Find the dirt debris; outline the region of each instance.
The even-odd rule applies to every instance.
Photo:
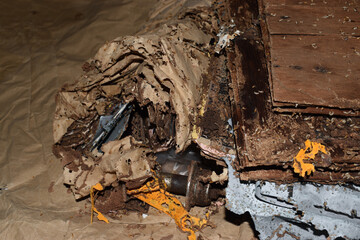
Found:
[[[229,123],[229,119],[231,119],[231,110],[229,94],[229,86],[226,62],[226,58],[223,56],[212,56],[210,66],[211,70],[205,77],[208,83],[204,86],[205,98],[204,115],[200,119],[200,123],[199,125],[202,130],[201,135],[206,138],[225,146],[233,147],[234,141],[231,133],[232,127]]]

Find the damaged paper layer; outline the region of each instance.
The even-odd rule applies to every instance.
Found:
[[[100,183],[105,187],[119,181],[125,183],[127,188],[138,187],[151,176],[151,170],[154,165],[155,159],[152,154],[175,147],[177,152],[183,151],[192,141],[191,132],[198,116],[198,110],[201,103],[203,77],[208,71],[211,34],[214,17],[209,10],[209,2],[200,0],[195,4],[174,2],[170,2],[166,9],[176,9],[177,15],[156,28],[154,22],[160,23],[159,16],[170,16],[170,13],[161,8],[154,11],[152,19],[141,34],[134,36],[119,37],[107,43],[99,49],[95,56],[83,65],[84,75],[73,84],[63,86],[56,97],[56,108],[54,124],[54,152],[62,161],[64,169],[64,183],[70,187],[78,199],[87,196],[92,185]],[[117,140],[105,142],[94,150],[89,147],[94,140],[94,136],[99,134],[99,128],[104,125],[101,121],[107,116],[115,116],[114,111],[122,104],[132,105],[127,113],[126,120],[122,120],[121,133]]]
[[[75,150],[59,147],[54,149],[57,155],[63,159],[64,167],[64,184],[68,185],[74,191],[76,199],[86,196],[90,193],[91,186],[100,183],[105,186],[109,186],[112,182],[119,181],[126,182],[127,187],[132,188],[140,186],[145,180],[151,176],[151,169],[155,160],[154,156],[150,151],[150,149],[144,147],[130,136],[120,140],[113,141],[103,145],[104,155],[99,159],[97,161],[79,154]],[[69,162],[64,162],[65,158]]]

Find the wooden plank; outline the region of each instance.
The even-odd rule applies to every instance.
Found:
[[[271,50],[273,93],[273,99],[275,107],[277,102],[290,102],[296,104],[301,104],[341,108],[349,108],[360,109],[360,39],[356,38],[349,38],[346,40],[339,36],[287,36],[271,35]]]
[[[267,181],[273,181],[281,183],[281,184],[286,183],[290,183],[299,181],[300,177],[294,179],[294,174],[292,170],[282,171],[284,170],[254,170],[256,171],[242,172],[241,177],[243,181],[255,181],[259,179]],[[326,184],[332,183],[345,182],[350,182],[360,184],[360,177],[358,172],[326,172],[316,171],[310,176],[305,177],[306,181],[309,181]]]
[[[337,116],[356,117],[360,117],[360,110],[346,109],[327,108],[323,107],[314,107],[310,106],[302,107],[296,106],[298,107],[292,106],[288,106],[284,105],[283,107],[277,107],[273,108],[273,111],[279,113],[305,113],[319,115]],[[276,103],[281,105],[284,103]]]
[[[290,0],[262,0],[263,12],[266,16],[267,28],[270,37],[270,62],[273,104],[276,107],[290,107],[284,111],[298,105],[310,105],[329,108],[352,109],[356,112],[360,107],[360,32],[360,1],[354,0],[345,1],[341,0],[310,0],[306,1]]]
[[[342,7],[349,8],[351,9],[359,7],[360,3],[358,0],[306,0],[267,0],[265,1],[264,1],[266,6],[291,6],[295,5],[300,6],[304,6],[323,7]],[[356,9],[359,10],[360,12],[360,9]]]
[[[330,7],[320,7],[304,5],[291,5],[289,6],[268,6],[265,10],[267,14],[267,21],[270,34],[291,34],[314,35],[319,35],[340,34],[346,36],[360,36],[360,16],[359,12],[352,10],[356,8]]]
[[[349,65],[354,76],[360,76],[357,65],[351,65],[354,61],[358,61],[355,57],[359,45],[357,39],[348,36],[346,41],[341,35],[333,34],[329,36],[283,36],[271,35],[268,31],[264,12],[264,7],[269,0],[259,0],[259,8],[260,15],[250,7],[255,1],[248,0],[242,1],[230,0],[231,4],[227,5],[228,13],[218,15],[227,17],[226,22],[222,21],[220,25],[227,25],[233,20],[238,29],[246,29],[254,19],[259,19],[262,33],[255,36],[262,36],[265,49],[261,47],[260,41],[250,37],[244,38],[238,37],[233,40],[233,48],[226,49],[231,82],[232,93],[230,97],[233,110],[233,119],[238,159],[233,161],[234,167],[240,171],[240,179],[245,180],[264,180],[288,182],[298,181],[300,179],[294,175],[291,167],[293,159],[308,139],[324,144],[329,154],[325,156],[318,156],[314,162],[317,171],[308,180],[318,182],[334,183],[343,182],[360,182],[359,167],[360,161],[359,134],[360,118],[338,118],[330,116],[342,115],[344,111],[352,111],[356,114],[360,113],[351,109],[336,109],[325,106],[306,105],[309,101],[297,107],[314,113],[310,115],[294,114],[275,114],[271,99],[269,85],[263,82],[269,83],[266,70],[269,69],[269,80],[272,76],[271,72],[276,68],[281,72],[291,71],[289,76],[282,74],[280,83],[291,77],[295,84],[323,88],[322,82],[316,84],[313,80],[321,80],[331,82],[333,78],[338,79],[345,78],[343,69]],[[286,100],[278,103],[280,112],[297,104]],[[339,60],[335,66],[331,65],[333,60],[332,55],[336,55]],[[355,46],[349,50],[348,41]],[[333,37],[335,42],[327,44]],[[276,50],[272,46],[276,40]],[[357,95],[359,91],[355,91],[351,93]],[[301,83],[305,77],[307,82]],[[314,68],[314,63],[320,64]],[[312,98],[305,94],[305,98]],[[264,77],[260,72],[265,72]],[[247,18],[242,16],[253,16]],[[291,82],[289,88],[293,87]],[[325,92],[330,90],[325,88]],[[314,74],[309,76],[305,74]]]

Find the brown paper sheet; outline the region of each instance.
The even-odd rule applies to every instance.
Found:
[[[100,46],[118,36],[132,35],[139,31],[148,18],[150,10],[157,1],[151,0],[122,1],[118,0],[103,1],[93,0],[79,0],[75,1],[65,0],[41,1],[14,0],[0,2],[0,104],[1,108],[0,117],[0,239],[165,239],[185,239],[186,235],[180,231],[169,217],[152,209],[147,216],[132,213],[110,223],[97,222],[90,224],[90,206],[87,200],[76,202],[64,186],[61,163],[52,153],[53,138],[52,133],[52,124],[55,107],[55,94],[64,83],[72,81],[81,74],[83,62],[94,55]],[[244,239],[250,237],[248,230],[242,231],[238,225],[224,220],[224,209],[212,219],[219,227],[215,229],[207,228],[201,234],[207,239]]]

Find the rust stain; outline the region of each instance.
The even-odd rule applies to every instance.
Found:
[[[309,175],[316,170],[313,164],[309,163],[305,163],[304,160],[314,159],[316,154],[320,151],[326,154],[327,154],[327,152],[324,145],[321,144],[316,142],[311,142],[310,140],[306,140],[305,143],[305,149],[300,149],[300,150],[296,156],[293,163],[294,172],[299,174],[301,177],[305,177],[306,174]]]

